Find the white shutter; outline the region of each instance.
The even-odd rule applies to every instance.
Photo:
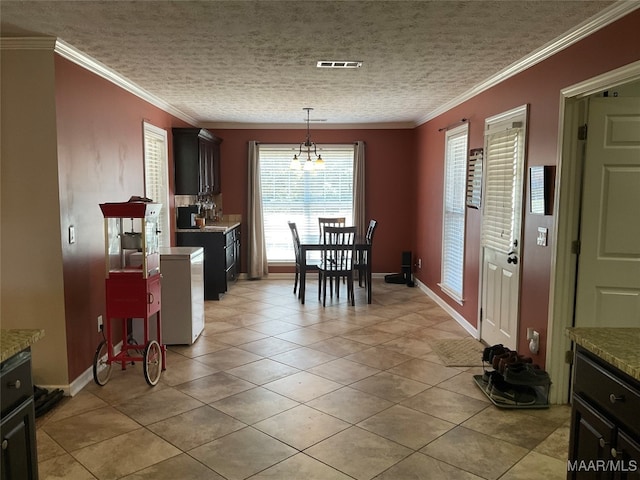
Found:
[[[318,216],[345,216],[348,224],[352,224],[354,145],[328,145],[317,149],[325,163],[325,168],[321,170],[307,171],[290,169],[291,160],[299,149],[299,145],[258,145],[265,238],[269,262],[294,262],[294,254],[291,235],[287,222],[292,221],[296,223],[301,236],[319,235],[318,224]]]
[[[468,123],[462,126],[447,132],[446,136],[443,211],[442,266],[442,276],[440,286],[444,291],[461,303],[463,296],[464,256],[465,242],[465,207]]]
[[[524,153],[523,136],[523,129],[520,123],[514,123],[515,127],[500,130],[489,134],[486,139],[485,160],[486,158],[484,206],[481,240],[483,246],[492,248],[506,254],[512,249],[513,242],[516,237],[514,212],[520,212],[521,204],[521,180],[517,166],[521,164]]]
[[[167,147],[167,135],[166,131],[147,123],[144,123],[144,162],[145,184],[145,196],[162,205],[159,217],[159,228],[161,232],[159,236],[159,246],[164,247],[170,247],[170,241],[169,204],[168,189],[168,170]]]

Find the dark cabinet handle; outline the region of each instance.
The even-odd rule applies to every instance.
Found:
[[[9,445],[7,440],[5,438],[2,442],[2,450],[7,450]]]
[[[21,389],[21,381],[18,379],[13,382],[9,382],[8,385],[9,388]]]
[[[600,437],[599,442],[600,447],[604,448],[605,447],[610,444],[608,443],[610,442],[604,441],[606,440],[602,437]]]
[[[615,449],[617,448],[611,448],[611,455],[614,459],[618,457],[618,453],[620,453]]]

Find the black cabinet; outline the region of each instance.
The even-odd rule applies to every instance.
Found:
[[[173,137],[175,172],[175,193],[179,195],[195,195],[205,193],[220,194],[220,144],[222,140],[204,129],[192,128],[173,128]]]
[[[236,226],[224,232],[218,232],[202,230],[197,230],[192,232],[178,231],[176,235],[177,246],[204,247],[204,300],[219,300],[223,294],[227,292],[231,284],[236,281],[240,270],[239,260],[240,256],[240,227]]]
[[[575,361],[568,471],[568,479],[640,479],[640,394],[640,382],[625,374],[595,355],[578,346]]]
[[[1,454],[0,476],[2,480],[17,479],[38,479],[36,440],[35,435],[35,413],[33,397],[33,387],[31,377],[31,351],[27,349],[6,360],[0,368],[1,396],[0,400],[2,413],[0,422]]]

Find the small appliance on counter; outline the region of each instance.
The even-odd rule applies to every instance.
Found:
[[[178,229],[185,229],[198,228],[196,222],[196,218],[198,214],[199,209],[197,205],[190,205],[184,206],[176,207],[177,215],[177,220],[176,225]]]

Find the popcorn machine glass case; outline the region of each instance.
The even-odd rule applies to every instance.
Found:
[[[131,201],[118,203],[105,203],[100,205],[104,217],[106,278],[106,319],[104,325],[104,339],[97,348],[94,360],[94,380],[100,385],[105,385],[110,376],[113,362],[120,362],[123,370],[128,362],[142,361],[145,380],[151,385],[157,384],[161,371],[165,369],[166,351],[161,339],[161,325],[160,318],[161,296],[158,217],[161,208],[160,204],[141,201]],[[128,335],[128,321],[140,321],[144,321],[144,344],[140,345]],[[115,355],[112,337],[113,331],[113,321],[121,321],[122,339],[122,349]],[[149,340],[149,318],[156,314],[157,326],[157,339]]]

